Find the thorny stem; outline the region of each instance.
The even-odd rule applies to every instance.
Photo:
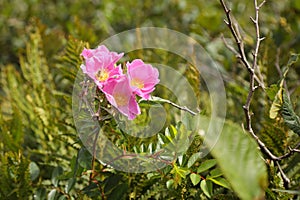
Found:
[[[299,149],[300,143],[296,145],[293,149],[289,147],[289,152],[281,156],[275,156],[258,137],[254,132],[251,121],[252,114],[250,111],[250,107],[254,93],[257,88],[258,87],[254,85],[256,80],[262,88],[264,88],[263,84],[260,80],[256,78],[255,72],[259,71],[258,66],[258,55],[260,44],[264,38],[260,36],[259,19],[259,11],[260,9],[266,1],[265,0],[258,5],[257,0],[254,0],[255,12],[255,18],[250,17],[255,27],[256,33],[256,42],[253,54],[252,52],[253,60],[252,65],[250,65],[245,54],[244,48],[244,44],[239,32],[238,24],[233,24],[231,14],[230,15],[231,10],[227,7],[223,0],[219,0],[226,14],[227,20],[228,21],[224,20],[234,38],[238,48],[238,52],[232,47],[227,43],[225,41],[225,44],[231,51],[235,53],[237,57],[241,60],[243,64],[247,69],[249,73],[250,78],[249,83],[249,90],[246,102],[243,107],[246,119],[246,124],[245,128],[250,134],[257,142],[260,148],[265,155],[276,163],[279,169],[282,179],[283,179],[285,188],[288,188],[290,181],[281,168],[279,161],[290,156],[295,152],[299,153]]]

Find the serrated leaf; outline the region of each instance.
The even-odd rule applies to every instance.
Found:
[[[209,159],[211,160],[207,160],[200,164],[200,165],[197,170],[197,173],[201,173],[215,166],[217,163],[216,159]]]
[[[190,178],[194,186],[198,184],[200,181],[201,180],[201,176],[198,174],[192,173],[191,175],[190,173]]]

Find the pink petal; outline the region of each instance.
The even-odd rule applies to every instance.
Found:
[[[138,59],[132,61],[132,63],[127,62],[128,71],[127,69],[128,76],[131,81],[138,80],[142,82],[143,84],[143,88],[139,88],[133,85],[132,88],[136,94],[142,97],[142,98],[149,99],[150,95],[150,93],[154,91],[155,87],[156,84],[159,83],[159,78],[158,80],[159,73],[157,69],[152,67],[153,66],[149,64],[145,64],[142,60]]]

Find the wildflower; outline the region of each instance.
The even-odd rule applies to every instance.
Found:
[[[115,66],[117,61],[123,56],[123,53],[110,52],[104,45],[102,45],[95,49],[86,49],[86,48],[82,51],[81,56],[83,56],[85,60],[85,64],[81,66],[82,71],[95,81],[99,88],[102,88],[109,80],[113,78],[117,78],[122,75],[122,70],[121,65]]]
[[[152,67],[153,66],[149,64],[145,64],[141,59],[136,59],[131,62],[131,63],[127,62],[127,72],[130,83],[130,85],[132,88],[134,93],[141,97],[145,99],[149,99],[150,97],[150,93],[154,91],[155,87],[156,84],[159,83],[159,78],[158,80],[159,73],[157,69]]]
[[[132,88],[130,86],[128,77],[124,75],[118,79],[113,79],[108,82],[102,89],[107,99],[110,103],[110,104],[116,108],[123,114],[128,117],[129,120],[133,120],[135,117],[141,113],[138,103],[136,102],[135,95],[133,92]]]

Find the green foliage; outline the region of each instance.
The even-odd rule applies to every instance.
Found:
[[[246,100],[248,89],[248,75],[246,70],[241,69],[235,57],[225,46],[219,36],[222,32],[226,38],[230,34],[223,22],[224,14],[218,1],[194,1],[184,0],[156,1],[148,0],[139,2],[118,0],[88,1],[61,1],[24,0],[0,1],[0,47],[1,51],[0,64],[0,199],[174,199],[238,199],[237,195],[244,200],[262,197],[265,189],[267,199],[296,199],[299,194],[300,175],[299,154],[295,154],[279,162],[283,170],[291,181],[290,188],[285,188],[277,166],[271,161],[265,159],[268,170],[269,185],[266,189],[266,179],[265,166],[254,142],[236,125],[226,122],[224,129],[212,153],[202,159],[203,137],[191,128],[190,119],[180,123],[175,123],[179,111],[167,102],[154,102],[153,105],[160,103],[174,115],[168,116],[167,123],[157,136],[146,139],[135,139],[120,130],[112,120],[105,121],[104,127],[112,141],[119,147],[133,152],[146,153],[159,152],[159,147],[168,146],[170,152],[175,152],[179,155],[177,159],[167,159],[168,164],[165,168],[149,173],[141,174],[121,173],[93,159],[91,153],[83,147],[75,129],[72,113],[72,95],[74,81],[82,61],[80,54],[84,47],[95,47],[108,36],[134,27],[151,26],[167,27],[190,35],[200,43],[220,66],[227,90],[227,119],[238,124],[244,123],[242,106]],[[289,147],[294,147],[299,141],[299,122],[300,104],[297,100],[300,94],[299,83],[300,71],[296,53],[299,49],[299,4],[297,0],[269,1],[263,6],[260,15],[261,34],[266,37],[261,46],[258,59],[267,94],[260,90],[256,90],[256,95],[252,102],[253,122],[253,129],[275,155],[282,155],[289,152]],[[130,59],[142,58],[146,61],[165,64],[173,67],[186,77],[191,85],[203,115],[209,115],[211,111],[209,95],[196,67],[176,55],[160,50],[138,50],[126,54]],[[236,20],[240,22],[242,36],[245,40],[245,55],[252,54],[254,28],[250,26],[249,15],[253,16],[253,3],[234,0],[229,2]],[[176,102],[176,97],[167,89],[158,87],[156,91],[163,98]],[[139,116],[138,123],[143,125],[148,119],[147,114]],[[147,110],[149,105],[145,102],[141,104],[142,109]],[[107,107],[107,102],[103,102],[103,106]],[[111,114],[104,112],[104,116]]]
[[[286,125],[297,134],[300,135],[300,121],[299,116],[295,115],[297,114],[295,113],[290,100],[286,94],[284,94],[283,97],[283,101],[281,114],[283,118]]]
[[[31,184],[29,169],[29,160],[23,156],[21,152],[10,152],[6,153],[0,153],[0,168],[1,172],[0,191],[0,198],[5,200],[14,199],[28,199],[28,198],[32,191]]]
[[[245,199],[258,199],[264,197],[264,190],[267,186],[267,177],[266,168],[261,156],[257,150],[257,144],[248,135],[244,134],[243,130],[238,126],[229,122],[225,123],[222,131],[217,142],[215,140],[216,135],[208,135],[208,146],[213,147],[212,154],[216,159],[222,171],[234,190],[240,198]],[[211,161],[204,164],[203,168],[208,168],[215,163]],[[207,187],[204,183],[203,187]]]

